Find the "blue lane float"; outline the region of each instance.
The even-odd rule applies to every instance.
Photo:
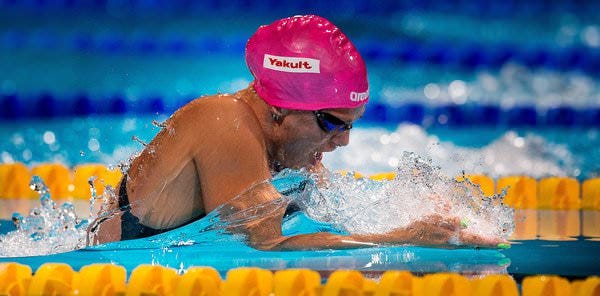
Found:
[[[520,127],[534,126],[565,127],[600,127],[600,107],[591,106],[579,108],[563,105],[542,109],[532,105],[528,106],[514,106],[510,108],[502,108],[496,105],[471,103],[463,104],[450,104],[435,106],[431,106],[415,102],[411,102],[398,105],[391,105],[381,102],[377,98],[373,98],[361,121],[382,124],[410,123],[429,126],[470,126],[474,125]],[[170,114],[197,96],[193,95],[180,98],[170,98],[159,94],[149,95],[133,100],[120,93],[99,97],[94,97],[84,93],[68,96],[61,96],[47,92],[34,96],[24,96],[17,94],[8,94],[0,96],[0,121],[23,120],[39,118],[55,118],[75,116],[140,114]]]
[[[424,105],[413,103],[409,103],[401,106],[395,107],[391,106],[389,107],[383,106],[383,108],[387,109],[390,114],[390,122],[404,122],[421,125],[424,122],[427,110]]]
[[[506,121],[507,124],[511,126],[536,126],[538,122],[538,114],[536,108],[532,106],[518,106],[507,110],[504,112]]]
[[[2,119],[9,120],[19,119],[19,118],[23,117],[24,112],[23,111],[23,107],[21,101],[16,94],[11,94],[9,95],[5,95],[1,97],[0,104],[1,108],[0,109],[0,116]]]
[[[474,114],[477,119],[477,123],[485,125],[497,125],[500,123],[501,115],[501,110],[497,106],[489,105],[478,105],[474,106],[472,114]]]
[[[336,1],[328,2],[320,2],[310,5],[302,1],[287,0],[254,2],[243,0],[185,1],[122,1],[118,2],[110,1],[60,0],[28,1],[0,0],[0,9],[17,9],[36,12],[51,10],[58,11],[62,10],[91,11],[110,11],[117,8],[131,16],[168,13],[177,14],[188,12],[205,12],[222,13],[237,9],[257,13],[267,11],[283,13],[311,10],[315,10],[322,14],[345,13],[366,16],[388,15],[395,12],[411,9],[416,9],[481,16],[502,17],[518,15],[529,16],[537,14],[558,13],[587,13],[598,11],[599,5],[594,1],[517,1],[513,0],[503,1],[486,0],[482,1],[446,1],[442,0],[412,1],[407,0],[401,1],[387,0],[374,2],[366,0],[358,0],[347,2],[342,5]]]
[[[577,115],[578,121],[576,121],[582,125],[589,126],[600,126],[600,107],[598,107],[594,108],[586,109],[580,112],[578,112],[578,117]]]
[[[80,94],[75,96],[74,101],[73,107],[72,111],[75,116],[84,116],[93,114],[97,112],[96,108],[87,94]]]
[[[600,76],[600,50],[578,46],[566,47],[527,44],[523,45],[506,43],[484,44],[443,40],[427,41],[404,38],[395,40],[357,39],[355,44],[367,61],[384,62],[396,61],[417,64],[426,64],[455,67],[472,71],[481,67],[496,69],[509,62],[519,63],[531,68],[546,68],[559,71],[582,71],[593,76]],[[45,50],[61,48],[78,52],[110,54],[155,55],[194,56],[212,54],[228,54],[241,55],[244,51],[247,36],[205,36],[194,38],[179,36],[167,36],[159,39],[150,32],[141,33],[129,37],[120,32],[88,33],[79,32],[66,36],[44,31],[34,32],[24,32],[10,29],[0,33],[0,47],[12,50],[27,48]]]
[[[554,107],[547,110],[545,117],[546,121],[552,123],[559,125],[566,126],[572,126],[576,124],[577,118],[577,112],[573,108],[566,106],[561,106],[557,107]]]

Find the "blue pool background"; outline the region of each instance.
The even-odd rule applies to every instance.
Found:
[[[314,3],[294,1],[71,1],[63,0],[27,1],[0,0],[0,162],[17,161],[32,165],[44,162],[60,162],[72,167],[78,163],[99,162],[111,165],[126,159],[142,147],[132,137],[148,142],[158,130],[150,121],[162,121],[176,108],[201,95],[237,91],[252,81],[242,58],[245,41],[258,26],[288,15],[316,13],[329,18],[346,32],[363,54],[368,65],[372,98],[364,118],[357,129],[385,128],[392,132],[399,123],[416,124],[442,141],[466,147],[481,148],[509,131],[539,135],[550,144],[564,145],[575,158],[574,168],[565,169],[565,174],[583,180],[600,174],[600,83],[600,28],[599,3],[562,1],[323,1]],[[504,270],[516,276],[543,272],[568,276],[599,274],[598,243],[579,236],[575,241],[524,241],[508,250],[444,250],[414,247],[374,248],[361,250],[264,253],[234,245],[214,256],[214,246],[182,246],[169,251],[161,249],[98,252],[85,250],[43,257],[21,258],[17,260],[35,267],[46,261],[64,261],[75,267],[96,262],[117,262],[131,268],[142,262],[166,264],[179,269],[179,263],[216,266],[222,272],[233,267],[251,265],[273,268],[306,267],[324,271],[345,268],[377,272],[389,269],[407,269],[419,272],[451,271],[479,272]],[[369,172],[369,166],[348,164],[348,168]],[[5,219],[0,227],[8,227]]]
[[[192,98],[202,95],[234,91],[246,85],[251,79],[242,59],[246,40],[258,26],[285,16],[302,13],[317,13],[329,18],[345,30],[362,53],[369,66],[372,103],[364,119],[378,123],[406,121],[427,125],[469,126],[474,124],[514,126],[597,126],[600,122],[600,104],[596,81],[600,68],[598,16],[592,13],[599,4],[586,2],[575,4],[565,1],[523,3],[516,1],[500,5],[492,1],[382,1],[375,3],[364,1],[344,1],[312,4],[293,1],[169,1],[18,1],[1,1],[0,63],[2,104],[1,118],[55,117],[63,115],[114,114],[148,112],[169,113]],[[466,83],[469,93],[466,97],[430,97],[422,91],[431,82],[444,89],[452,82]],[[495,87],[488,86],[489,75],[496,76]]]
[[[192,99],[203,95],[232,92],[245,87],[252,79],[243,61],[244,43],[258,26],[288,15],[314,13],[328,17],[342,28],[356,44],[368,64],[371,102],[358,127],[386,127],[392,131],[400,123],[412,123],[423,127],[430,134],[465,147],[483,147],[508,131],[516,131],[521,136],[540,134],[551,144],[566,145],[574,157],[575,170],[571,168],[563,174],[583,179],[599,175],[598,128],[600,124],[600,36],[599,17],[593,12],[600,4],[592,2],[572,3],[568,1],[511,1],[500,3],[493,1],[339,1],[308,3],[292,1],[65,1],[61,0],[23,1],[2,0],[0,4],[0,137],[0,162],[20,161],[30,165],[46,161],[59,161],[71,166],[84,162],[108,162],[100,153],[113,154],[115,146],[130,146],[127,151],[137,150],[129,139],[134,135],[148,142],[156,132],[150,124],[151,119],[163,120],[176,109]],[[43,142],[45,131],[52,132],[56,140],[54,145]],[[87,139],[78,136],[87,133]]]

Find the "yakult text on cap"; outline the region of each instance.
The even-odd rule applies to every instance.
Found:
[[[301,57],[288,57],[265,54],[262,67],[278,71],[286,72],[299,73],[320,73],[320,62],[318,59],[314,59]]]

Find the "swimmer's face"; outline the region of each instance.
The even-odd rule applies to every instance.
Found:
[[[346,146],[349,142],[350,126],[363,115],[366,107],[362,106],[361,107],[349,109],[323,109],[318,112],[308,111],[288,111],[281,124],[282,132],[282,136],[276,153],[277,161],[287,168],[311,168],[320,164],[324,152],[330,152],[341,146]]]

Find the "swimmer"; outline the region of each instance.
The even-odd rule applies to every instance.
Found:
[[[255,79],[248,87],[235,93],[203,97],[192,101],[175,112],[166,122],[165,126],[133,162],[118,186],[118,201],[111,206],[117,214],[107,219],[100,219],[93,223],[92,239],[94,244],[151,236],[195,221],[244,192],[252,197],[237,201],[236,210],[243,210],[257,204],[280,199],[281,195],[267,180],[284,168],[305,168],[316,173],[325,172],[321,162],[323,154],[348,144],[352,125],[363,115],[369,96],[366,66],[356,48],[336,26],[322,17],[310,15],[289,17],[259,28],[247,42],[245,55],[247,66]],[[464,244],[495,247],[500,241],[463,233],[459,219],[435,215],[385,234],[373,235],[339,235],[325,232],[290,236],[282,236],[281,224],[286,208],[282,206],[241,229],[246,235],[250,246],[263,250],[283,250],[341,248],[352,248],[382,244],[446,245],[458,239]]]

